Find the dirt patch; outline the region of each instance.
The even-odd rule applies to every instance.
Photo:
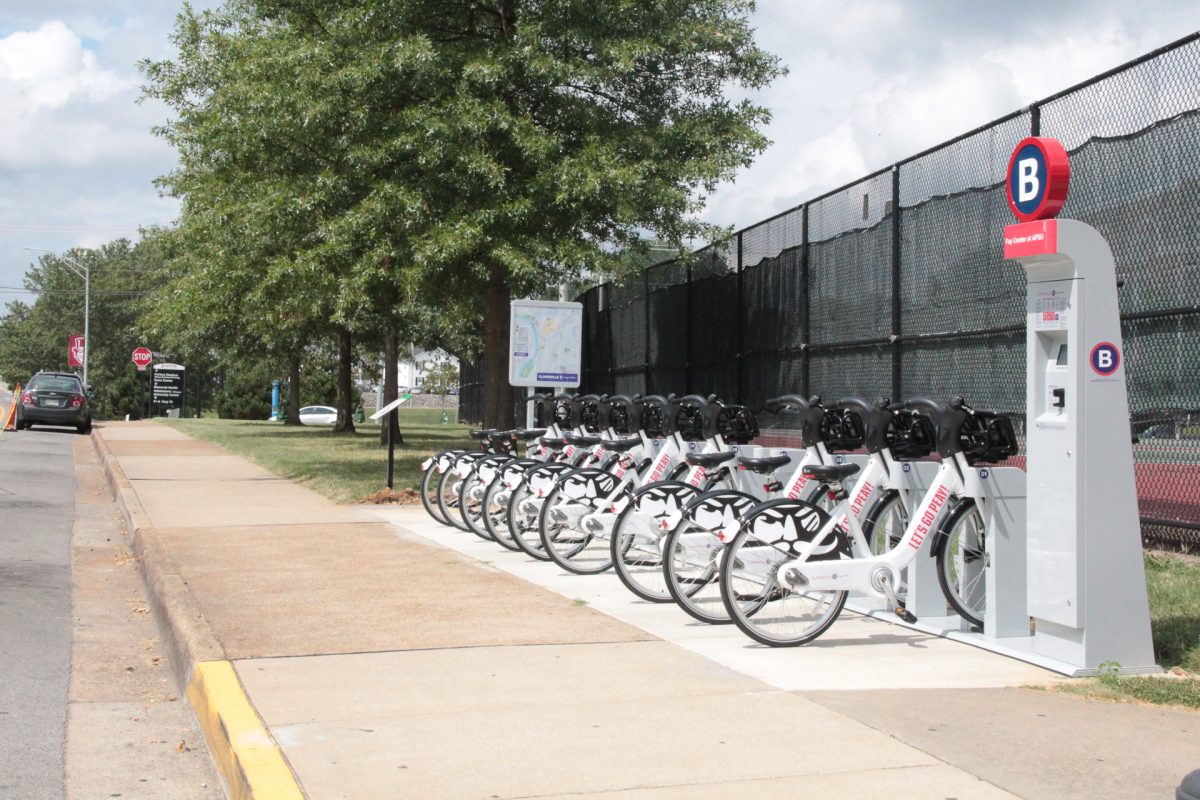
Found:
[[[408,505],[419,504],[421,501],[419,492],[411,487],[406,487],[398,492],[387,488],[358,499],[355,503],[378,504],[391,504]]]

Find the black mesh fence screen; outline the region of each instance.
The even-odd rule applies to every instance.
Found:
[[[1009,413],[1023,438],[1025,394],[1025,273],[1002,257],[1001,231],[1012,222],[1002,179],[1015,144],[1030,134],[1061,139],[1071,156],[1071,190],[1063,216],[1088,222],[1106,236],[1116,257],[1120,292],[1140,509],[1147,538],[1200,546],[1200,183],[1200,36],[1194,36],[749,228],[689,256],[652,267],[622,286],[604,285],[584,293],[584,390],[593,392],[708,393],[761,410],[767,398],[783,393],[818,394],[829,400],[852,394],[895,397],[964,395],[975,407]],[[469,420],[478,404],[477,371],[464,364],[460,416]]]

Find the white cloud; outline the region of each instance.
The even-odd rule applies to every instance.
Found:
[[[62,22],[55,20],[44,23],[34,31],[18,31],[0,39],[0,96],[6,106],[14,103],[17,107],[7,113],[23,114],[45,108],[52,109],[60,108],[73,100],[92,102],[101,101],[131,86],[129,80],[99,66],[95,54],[85,49],[81,39]]]

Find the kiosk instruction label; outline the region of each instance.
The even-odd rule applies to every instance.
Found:
[[[518,300],[511,303],[510,326],[509,383],[514,386],[551,386],[574,387],[580,384],[583,311],[581,303]]]

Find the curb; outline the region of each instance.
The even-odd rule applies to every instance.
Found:
[[[97,426],[89,436],[131,537],[131,548],[138,561],[151,611],[166,646],[178,687],[184,690],[204,734],[208,749],[224,781],[228,796],[236,800],[291,800],[305,796],[280,750],[247,697],[232,666],[191,591],[150,520],[135,491]]]

